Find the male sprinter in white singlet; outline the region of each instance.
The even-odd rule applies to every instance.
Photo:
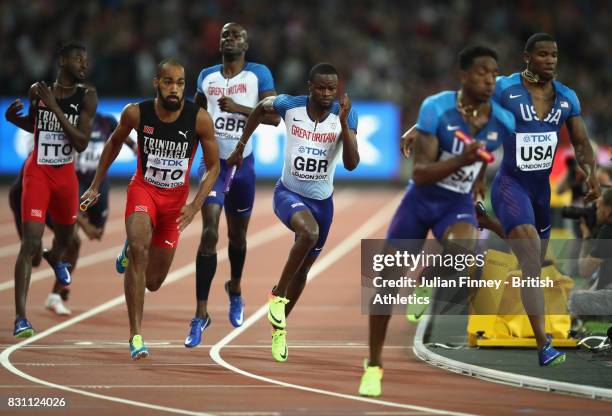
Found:
[[[338,73],[331,64],[323,63],[314,66],[309,73],[309,96],[282,96],[265,98],[255,108],[249,117],[242,136],[234,151],[227,161],[228,165],[242,164],[243,152],[252,133],[267,114],[279,114],[285,121],[287,132],[282,177],[277,183],[274,194],[274,211],[281,221],[295,233],[295,240],[278,282],[270,296],[268,318],[273,327],[272,336],[272,355],[279,362],[286,361],[288,354],[286,339],[286,317],[299,298],[306,282],[309,270],[324,246],[333,217],[333,177],[338,159],[341,155],[345,167],[350,170],[355,169],[359,162],[356,135],[358,120],[347,95],[341,97],[338,104],[334,101],[337,95]]]
[[[245,148],[243,165],[237,170],[229,189],[224,189],[231,179],[232,172],[226,161],[242,134],[247,118],[257,103],[263,98],[276,95],[272,74],[265,65],[245,61],[245,55],[249,45],[247,32],[241,25],[229,22],[221,30],[219,48],[222,55],[222,63],[202,70],[197,81],[196,104],[207,110],[213,119],[215,134],[220,154],[220,172],[213,188],[201,208],[203,229],[196,257],[196,310],[184,345],[190,349],[200,344],[203,332],[212,322],[207,310],[208,297],[217,266],[217,247],[220,215],[224,209],[228,228],[228,257],[230,264],[230,279],[226,281],[224,286],[229,298],[229,320],[233,327],[242,326],[244,305],[241,288],[241,279],[247,251],[246,236],[255,196],[255,172],[251,144]],[[279,125],[280,119],[276,114],[263,119],[265,124]],[[199,177],[203,176],[207,167],[202,161],[198,169]]]

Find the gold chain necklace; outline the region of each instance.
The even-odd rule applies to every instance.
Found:
[[[532,83],[540,83],[541,81],[539,75],[532,72],[527,68],[521,73],[522,76],[527,82]]]
[[[463,95],[462,90],[459,90],[457,94],[457,103],[456,105],[458,110],[463,116],[468,117],[476,118],[478,115],[482,107],[486,103],[482,103],[477,106],[464,106],[461,100]]]

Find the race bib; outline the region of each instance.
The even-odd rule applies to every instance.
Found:
[[[94,172],[97,168],[98,162],[105,145],[105,142],[90,142],[87,147],[85,151],[81,152],[77,157],[76,170],[82,173]]]
[[[538,133],[516,133],[516,166],[522,171],[527,171],[546,170],[551,168],[553,161],[558,139],[556,132],[542,132]]]
[[[439,186],[452,191],[463,194],[467,194],[471,192],[474,183],[477,178],[482,166],[482,161],[477,161],[470,165],[464,166],[437,183]],[[440,157],[440,161],[446,160],[456,156],[447,152],[443,152]]]
[[[147,160],[146,171],[144,177],[146,181],[160,188],[176,188],[181,186],[185,183],[185,179],[188,171],[189,163],[189,158],[179,159],[167,158],[163,158],[155,156],[149,156]]]
[[[40,131],[38,136],[37,159],[37,163],[40,165],[61,165],[73,162],[75,153],[73,146],[65,137],[63,132],[58,132]]]
[[[331,162],[328,158],[328,154],[332,150],[323,148],[301,145],[297,145],[293,150],[291,157],[291,175],[298,180],[321,181],[328,179],[328,170]]]

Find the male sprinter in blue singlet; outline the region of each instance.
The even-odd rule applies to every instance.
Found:
[[[529,38],[525,46],[524,57],[527,67],[523,72],[498,78],[494,99],[513,114],[516,120],[516,132],[513,138],[504,142],[504,158],[493,182],[491,197],[494,210],[502,225],[511,247],[518,259],[524,277],[539,277],[543,260],[545,256],[551,229],[549,176],[555,155],[559,133],[563,123],[567,125],[578,163],[586,175],[588,188],[587,201],[595,200],[601,193],[596,176],[594,156],[581,115],[580,103],[574,91],[554,79],[558,53],[555,40],[547,33],[536,33]],[[540,288],[521,288],[521,297],[534,332],[539,353],[539,365],[546,366],[562,363],[566,356],[552,348],[545,334],[544,307],[544,297]]]
[[[268,318],[273,327],[272,336],[272,356],[281,363],[287,359],[288,353],[286,338],[286,319],[299,298],[307,280],[307,274],[325,244],[333,218],[333,179],[337,162],[341,155],[345,168],[354,170],[359,162],[356,136],[358,120],[356,112],[351,109],[351,102],[346,94],[337,102],[338,73],[334,67],[326,62],[314,65],[309,74],[309,96],[295,96],[281,95],[264,99],[255,108],[249,117],[241,138],[227,162],[229,166],[242,163],[244,150],[253,131],[267,115],[278,114],[284,119],[287,131],[282,178],[277,182],[274,193],[274,211],[281,221],[295,233],[295,241],[277,284],[272,290],[269,303]]]
[[[209,292],[217,267],[217,254],[216,250],[220,215],[224,208],[228,229],[228,257],[230,264],[230,280],[225,282],[225,289],[229,297],[229,321],[235,327],[242,326],[244,304],[241,292],[241,278],[247,250],[246,236],[255,196],[255,173],[252,144],[245,148],[243,166],[237,170],[228,192],[224,194],[224,186],[231,172],[225,161],[235,147],[242,133],[248,116],[257,103],[263,98],[276,95],[272,74],[265,65],[245,61],[245,54],[248,49],[248,36],[246,30],[238,23],[226,23],[221,30],[219,49],[222,55],[222,63],[202,70],[197,81],[196,104],[208,111],[214,122],[215,135],[219,148],[221,163],[221,170],[213,189],[202,207],[203,228],[200,243],[196,257],[196,311],[184,344],[191,349],[201,343],[202,331],[212,323],[207,310]],[[274,115],[263,120],[265,124],[279,125],[279,116]],[[198,170],[199,176],[203,177],[206,167],[202,160]]]
[[[513,116],[492,100],[498,68],[496,52],[486,47],[476,46],[462,50],[459,57],[461,89],[457,91],[445,91],[427,98],[422,104],[417,123],[417,136],[413,146],[414,168],[412,179],[388,229],[387,240],[425,240],[430,229],[438,241],[468,241],[477,238],[477,223],[472,194],[474,185],[486,168],[478,153],[483,146],[489,151],[495,150],[514,132],[515,122]],[[359,394],[366,396],[380,396],[382,376],[382,351],[390,314],[371,314],[369,318],[369,334],[370,356],[360,383]],[[454,136],[458,129],[473,136],[476,142],[466,145]]]

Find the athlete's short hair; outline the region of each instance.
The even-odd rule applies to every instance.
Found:
[[[318,63],[312,67],[309,73],[309,81],[312,82],[315,76],[319,74],[326,75],[334,75],[339,76],[338,72],[332,64],[328,63]]]
[[[173,58],[167,58],[165,59],[164,59],[160,62],[159,63],[157,67],[156,77],[160,78],[159,77],[165,65],[172,65],[179,66],[184,68],[184,65],[177,60]]]
[[[64,58],[68,57],[71,52],[74,50],[88,51],[87,50],[86,46],[81,42],[74,40],[72,40],[65,43],[60,44],[58,48],[57,55],[59,57],[64,57]]]
[[[487,56],[491,57],[497,61],[498,59],[497,53],[492,49],[485,46],[477,45],[464,48],[459,54],[459,66],[461,70],[468,70],[472,65],[475,59],[483,56]]]
[[[556,40],[550,34],[542,32],[541,32],[533,34],[529,37],[525,45],[524,51],[527,52],[532,52],[537,42],[544,41],[556,42]]]

